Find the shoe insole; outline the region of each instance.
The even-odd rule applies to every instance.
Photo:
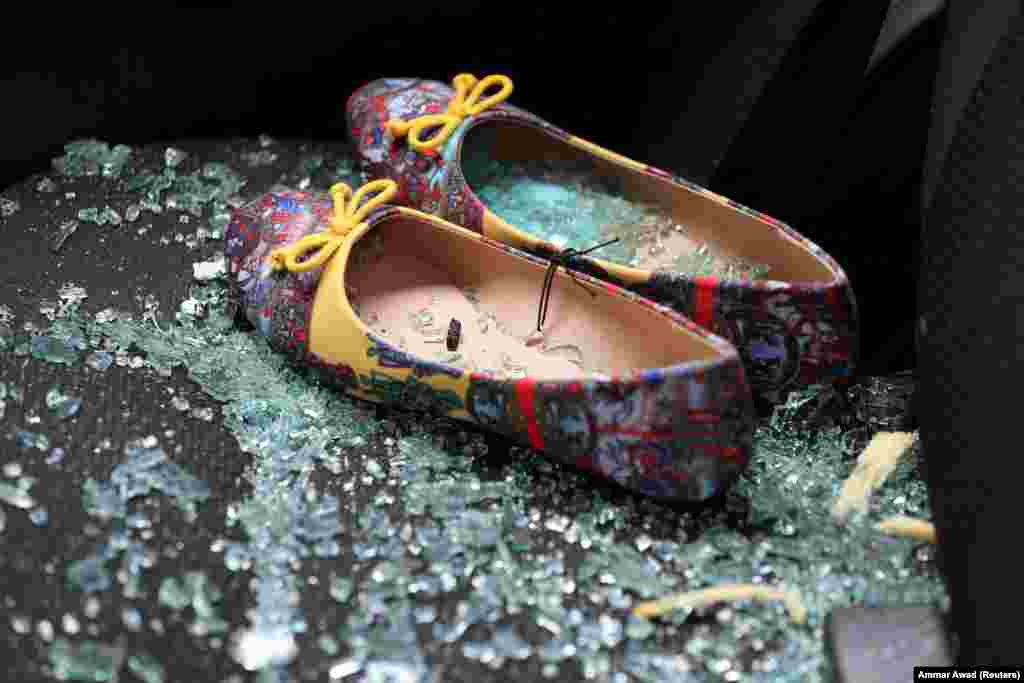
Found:
[[[537,316],[546,270],[537,264],[451,231],[412,218],[390,220],[376,226],[354,245],[346,266],[345,283],[348,296],[359,317],[374,333],[419,358],[509,378],[566,379],[620,375],[697,360],[714,360],[719,352],[714,346],[664,315],[625,298],[603,291],[600,284],[580,285],[560,270],[553,281],[542,335],[537,335]],[[461,338],[455,351],[447,350],[446,337],[452,319],[460,321]]]
[[[528,345],[522,335],[515,334],[500,320],[477,290],[459,287],[448,272],[411,250],[383,252],[370,236],[356,245],[357,253],[350,259],[346,279],[350,301],[362,321],[379,336],[416,357],[473,371],[488,371],[501,378],[540,377],[571,379],[591,375],[600,369],[588,367],[579,345],[568,343],[552,347],[544,342]],[[448,351],[446,340],[452,319],[459,321],[461,332],[457,350]],[[543,276],[542,271],[537,281],[538,297]]]

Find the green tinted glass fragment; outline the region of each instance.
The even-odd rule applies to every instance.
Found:
[[[161,583],[158,595],[159,603],[173,609],[180,610],[191,605],[192,601],[192,596],[183,583],[175,577],[167,577]]]
[[[49,661],[55,678],[62,681],[77,681],[93,683],[105,683],[114,679],[118,665],[124,655],[119,648],[92,641],[73,643],[62,637],[54,639],[48,650]]]
[[[127,666],[130,671],[144,683],[163,683],[165,679],[165,672],[163,667],[158,660],[147,654],[137,654],[129,657],[127,661]]]
[[[71,563],[67,569],[66,577],[72,588],[88,593],[107,591],[112,585],[111,575],[106,566],[106,558],[98,555],[93,555],[84,559]]]
[[[59,387],[52,387],[46,394],[45,401],[48,408],[55,413],[58,418],[65,419],[73,417],[78,411],[83,401],[79,398],[64,395],[61,391]]]
[[[33,358],[50,363],[66,365],[71,365],[78,361],[79,352],[72,342],[73,340],[56,338],[46,335],[38,335],[32,337],[30,344],[30,352]]]
[[[36,502],[28,493],[26,489],[6,482],[0,482],[0,502],[22,509],[30,509],[35,506]]]
[[[45,434],[17,428],[14,432],[16,445],[19,450],[27,450],[34,449],[44,451],[49,448],[49,439]]]

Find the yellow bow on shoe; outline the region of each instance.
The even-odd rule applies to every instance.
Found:
[[[388,130],[397,138],[406,137],[410,146],[418,152],[435,149],[444,143],[467,116],[474,115],[492,107],[508,98],[513,88],[511,79],[503,75],[491,75],[479,80],[473,75],[464,73],[456,76],[452,81],[456,92],[449,104],[446,113],[424,115],[407,122],[399,119],[391,119],[386,125]],[[500,86],[498,92],[485,99],[480,100],[485,91],[496,85]],[[439,130],[426,141],[421,136],[424,131],[435,128]]]
[[[269,256],[274,270],[287,270],[291,272],[305,272],[321,266],[330,259],[350,232],[360,226],[368,214],[397,195],[398,187],[394,180],[383,179],[364,184],[355,194],[346,183],[338,183],[329,188],[334,204],[334,214],[329,223],[329,228],[322,232],[306,236],[291,245],[274,250]],[[300,263],[299,258],[315,249],[319,251]],[[363,199],[373,193],[377,194],[360,206]]]

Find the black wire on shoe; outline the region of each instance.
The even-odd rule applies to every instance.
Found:
[[[583,251],[578,251],[573,248],[563,250],[548,258],[549,264],[546,272],[539,306],[538,315],[537,332],[541,331],[545,321],[552,287],[555,274],[559,267],[563,267],[575,284],[582,287],[593,296],[597,295],[582,282],[576,279],[571,267],[577,258],[619,241],[619,237],[608,241],[589,248]]]

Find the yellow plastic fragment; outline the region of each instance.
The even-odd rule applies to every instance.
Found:
[[[933,524],[924,520],[903,516],[894,516],[879,523],[876,527],[880,532],[894,536],[913,539],[923,542],[936,543],[936,532]]]
[[[865,511],[871,495],[889,476],[901,458],[910,448],[916,437],[914,433],[904,432],[880,432],[873,437],[859,458],[855,469],[844,483],[840,493],[833,506],[831,513],[834,520],[841,523],[849,519],[853,514]]]
[[[802,602],[799,593],[793,590],[752,584],[727,584],[673,595],[658,600],[641,603],[632,610],[634,615],[647,618],[660,616],[677,609],[694,609],[704,607],[719,602],[729,602],[745,600],[751,600],[760,602],[775,601],[783,602],[793,622],[797,624],[806,623],[807,611]]]

